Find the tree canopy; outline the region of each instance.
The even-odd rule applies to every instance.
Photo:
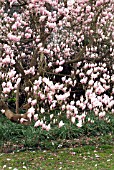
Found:
[[[89,111],[93,111],[95,115],[101,118],[105,117],[107,111],[114,112],[114,47],[114,4],[113,0],[32,0],[0,0],[0,108],[2,113],[12,121],[24,124],[29,124],[34,118],[35,122],[35,127],[40,126],[44,129],[49,130],[54,123],[60,127],[64,125],[64,121],[61,115],[65,115],[72,123],[76,123],[78,127],[82,126]],[[8,103],[11,98],[16,98],[15,104],[16,114],[9,108]],[[26,114],[19,114],[19,107],[23,107],[26,102]],[[58,110],[57,114],[53,114],[53,110],[57,110]]]

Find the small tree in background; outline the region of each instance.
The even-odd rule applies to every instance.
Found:
[[[113,0],[62,0],[1,0],[0,3],[0,83],[0,109],[6,116],[6,117],[12,121],[24,124],[29,124],[34,117],[35,123],[35,127],[40,126],[44,129],[49,130],[52,124],[56,124],[60,127],[64,125],[64,120],[62,120],[62,115],[65,115],[72,123],[76,123],[78,127],[81,127],[88,113],[88,110],[92,110],[94,114],[102,118],[104,117],[107,111],[114,112],[113,105],[114,107],[114,89],[113,87],[114,81],[114,18],[113,14],[114,10],[114,5]],[[16,98],[16,115],[8,108],[8,100],[14,97]],[[25,114],[19,114],[19,107],[25,103],[27,103],[27,110]],[[57,113],[53,114],[53,110],[57,109],[59,110]]]

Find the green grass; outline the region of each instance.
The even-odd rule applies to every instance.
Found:
[[[85,146],[81,147],[71,148],[58,149],[53,151],[45,150],[30,151],[18,152],[7,154],[1,154],[0,157],[0,168],[1,170],[6,169],[6,170],[11,169],[16,170],[16,168],[19,170],[25,169],[30,170],[57,170],[61,169],[68,170],[72,169],[73,170],[113,170],[114,168],[114,146],[107,145],[103,145],[100,147],[93,146],[89,145],[91,146]]]
[[[97,118],[93,118],[95,122],[94,124],[87,123],[81,128],[77,128],[76,125],[72,125],[71,123],[65,122],[65,126],[61,128],[55,127],[48,132],[44,131],[40,128],[34,128],[33,125],[29,126],[25,126],[18,124],[13,123],[8,120],[3,116],[1,114],[0,121],[0,170],[10,170],[8,169],[17,170],[21,170],[25,169],[30,170],[57,170],[61,169],[68,170],[114,170],[114,116],[111,115],[109,124],[102,120],[98,120]]]

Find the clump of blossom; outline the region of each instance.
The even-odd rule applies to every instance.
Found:
[[[113,13],[114,5],[112,0],[99,0],[95,1],[81,0],[56,1],[48,0],[34,0],[26,1],[26,3],[15,0],[10,0],[7,3],[3,0],[1,1],[0,18],[0,80],[1,84],[0,89],[0,98],[7,103],[8,99],[16,98],[17,101],[23,98],[23,103],[27,103],[27,110],[26,108],[27,119],[23,118],[20,119],[20,123],[34,120],[35,122],[34,127],[40,127],[44,130],[48,130],[56,124],[60,129],[65,124],[65,120],[62,120],[62,117],[66,118],[78,127],[82,127],[86,120],[86,117],[90,111],[92,112],[101,119],[105,119],[107,112],[114,112],[114,47],[114,34]],[[94,121],[88,119],[88,122],[93,123]],[[2,111],[4,113],[3,108]]]

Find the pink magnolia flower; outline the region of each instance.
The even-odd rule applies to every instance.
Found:
[[[62,95],[55,95],[55,96],[58,101],[61,100],[66,100],[68,96],[69,98],[70,94],[68,91],[67,93],[66,93]]]
[[[88,84],[91,86],[95,83],[94,82],[93,80],[90,80]]]
[[[91,6],[87,5],[89,6],[86,6],[86,11],[87,13],[91,11]]]
[[[60,65],[59,67],[55,69],[55,73],[58,73],[62,71],[63,69],[62,65],[61,67]]]
[[[66,106],[64,105],[62,105],[62,110],[64,111]]]
[[[10,57],[7,56],[7,57],[2,60],[2,63],[5,64],[9,64],[11,60]]]
[[[100,82],[104,83],[105,84],[106,84],[106,80],[102,78],[100,78]]]
[[[17,25],[15,24],[13,25],[12,26],[12,30],[15,30],[13,31],[17,30]]]
[[[77,119],[75,117],[71,117],[71,122],[74,123],[75,123],[75,119]]]
[[[103,0],[97,0],[96,2],[96,6],[101,6],[99,5],[103,4]]]
[[[10,79],[12,79],[16,73],[16,71],[14,70],[10,70],[12,71],[8,72],[8,75]]]
[[[4,115],[5,111],[3,108],[1,111]]]
[[[100,95],[100,94],[104,92],[105,90],[100,84],[95,90],[96,93]]]
[[[52,67],[52,62],[49,62],[48,65],[50,67]]]
[[[109,108],[112,108],[114,105],[114,100],[111,100],[108,105]]]
[[[33,87],[34,91],[37,91],[38,90],[38,86],[34,85]]]
[[[59,63],[59,65],[63,65],[65,62],[65,60],[61,60]]]
[[[73,7],[73,5],[75,2],[75,0],[68,0],[67,3],[68,7]]]
[[[48,124],[45,128],[46,131],[49,131],[51,128],[50,124]]]
[[[13,14],[13,17],[17,18],[18,15],[15,11]]]
[[[31,122],[32,117],[32,113],[30,112],[28,112],[27,116]]]
[[[88,79],[89,78],[85,77],[79,81],[83,84],[86,84]]]
[[[64,124],[62,120],[59,122],[59,128],[61,128]]]
[[[29,87],[25,87],[25,91],[28,92],[29,91]]]
[[[27,112],[33,115],[35,113],[35,109],[36,108],[32,107],[30,108],[29,108]]]
[[[34,120],[37,121],[38,119],[38,114],[35,114],[34,116]]]
[[[31,34],[29,33],[25,33],[25,38],[27,38],[27,39],[31,37]]]
[[[93,71],[93,69],[89,69],[91,70],[88,70],[86,74],[89,75],[91,75]]]
[[[83,120],[79,119],[77,125],[77,127],[80,127],[78,128],[82,127],[82,121]]]
[[[28,101],[28,103],[31,103],[32,99],[33,98],[29,98]]]
[[[20,122],[22,124],[24,123],[22,122],[27,122],[29,120],[22,118],[21,117]]]
[[[14,35],[10,33],[8,33],[7,38],[8,36],[9,40],[16,42],[19,42],[21,38],[21,36]]]
[[[101,118],[105,116],[107,114],[105,113],[107,112],[103,111],[99,113],[99,117]]]
[[[37,104],[37,100],[35,99],[31,101],[31,105],[33,106]]]
[[[39,22],[40,21],[41,22],[45,20],[46,16],[40,16]]]
[[[13,87],[12,84],[9,80],[7,83],[7,87],[11,89],[12,91]]]
[[[4,88],[6,86],[6,82],[3,82],[2,84],[2,88]]]
[[[42,125],[42,129],[45,130],[46,128],[46,124],[43,123]]]
[[[10,89],[5,87],[4,89],[3,87],[3,93],[5,94],[10,93],[11,90]]]
[[[114,82],[114,75],[112,75],[111,78],[112,82]]]
[[[45,109],[41,107],[40,113],[41,111],[42,115],[45,111]]]
[[[50,87],[53,92],[55,92],[55,86],[53,85]]]
[[[36,122],[35,123],[34,127],[36,127],[40,126],[40,120],[39,120]]]
[[[50,119],[52,119],[54,115],[52,113],[50,116]]]

